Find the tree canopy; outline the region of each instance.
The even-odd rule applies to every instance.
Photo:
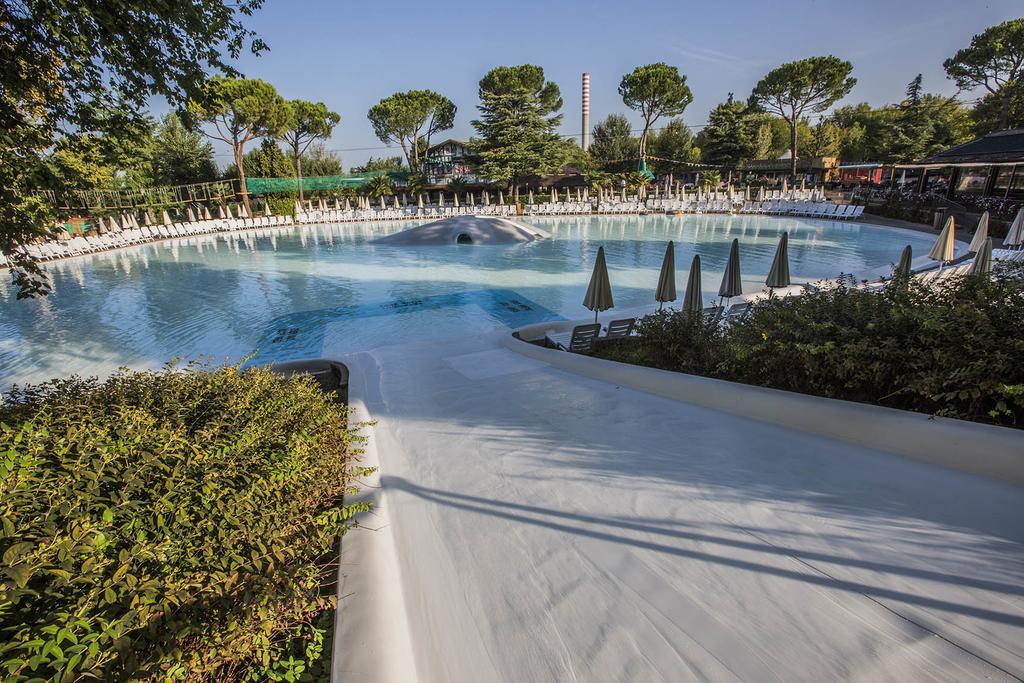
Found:
[[[796,177],[798,147],[797,142],[798,122],[807,114],[823,112],[850,92],[857,81],[851,77],[852,64],[831,55],[804,59],[784,64],[771,71],[755,85],[749,101],[750,105],[786,119],[790,125],[791,176]]]
[[[502,66],[491,70],[479,83],[480,118],[471,122],[479,135],[471,144],[474,155],[473,164],[478,175],[491,180],[506,183],[517,196],[520,180],[528,176],[556,172],[566,159],[566,147],[555,131],[561,120],[561,115],[557,113],[563,104],[558,85],[546,80],[541,66],[528,65]]]
[[[1024,79],[1024,19],[1015,19],[988,28],[983,32],[973,37],[969,46],[960,50],[952,57],[945,60],[943,64],[948,77],[954,80],[961,89],[970,90],[981,87],[997,97],[1000,105],[997,123],[999,130],[1008,127],[1011,101],[1015,89]]]
[[[644,125],[639,143],[639,156],[645,158],[649,133],[653,123],[663,116],[679,116],[692,101],[692,94],[686,82],[686,76],[679,73],[677,68],[661,62],[637,67],[630,73],[622,77],[618,90],[626,105],[640,113],[644,121]]]
[[[707,124],[701,132],[701,149],[703,162],[727,169],[730,174],[738,166],[741,161],[751,157],[753,150],[753,143],[751,127],[746,104],[734,100],[733,94],[729,93],[727,100],[719,104],[710,112]]]
[[[248,212],[250,208],[248,193],[245,182],[244,146],[254,138],[278,136],[287,124],[291,112],[287,102],[280,96],[272,85],[257,79],[215,77],[206,82],[201,96],[190,101],[188,107],[189,112],[195,119],[212,125],[215,132],[207,132],[209,137],[224,141],[231,146],[238,175],[242,200]]]
[[[694,137],[691,131],[681,118],[673,118],[659,131],[652,134],[649,145],[653,156],[658,158],[653,161],[653,166],[658,174],[677,173],[693,169],[688,165],[701,162],[702,153],[701,149],[695,145]]]
[[[596,124],[593,129],[590,150],[590,154],[603,170],[620,172],[633,169],[637,166],[634,161],[638,158],[639,150],[638,138],[632,135],[631,125],[626,117],[620,114],[609,114],[606,118]]]
[[[288,102],[288,112],[287,121],[280,133],[280,138],[289,145],[298,183],[298,193],[300,201],[304,199],[302,184],[302,157],[311,144],[317,140],[328,138],[340,120],[340,115],[329,110],[324,103],[296,99]]]
[[[216,179],[218,172],[214,161],[212,145],[198,132],[186,127],[178,114],[172,112],[164,116],[157,126],[154,135],[153,182],[157,185],[174,185],[210,181]]]
[[[369,110],[367,116],[378,139],[386,143],[396,143],[400,145],[410,168],[418,168],[429,146],[432,134],[453,128],[456,108],[449,99],[431,90],[412,90],[394,94],[381,100]]]
[[[242,19],[259,8],[264,0],[202,0],[162,3],[137,11],[124,3],[55,3],[17,0],[0,0],[0,130],[5,131],[0,141],[0,251],[15,259],[12,273],[20,295],[43,294],[48,288],[42,271],[15,247],[45,234],[54,216],[28,191],[38,185],[40,163],[60,131],[69,142],[93,126],[90,117],[98,103],[111,103],[127,118],[137,118],[151,96],[163,96],[173,105],[181,105],[197,91],[210,73],[235,73],[230,63],[247,48],[258,54],[266,45],[242,24]]]

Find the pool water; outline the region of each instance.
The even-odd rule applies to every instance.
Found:
[[[105,375],[120,366],[157,367],[176,357],[263,362],[363,351],[386,345],[469,334],[547,320],[585,318],[588,314],[581,304],[598,247],[604,245],[617,309],[651,305],[667,240],[676,241],[677,288],[681,298],[693,254],[700,254],[706,304],[714,300],[732,239],[738,237],[745,293],[761,291],[781,233],[788,230],[791,271],[795,283],[849,272],[864,277],[887,273],[907,243],[921,256],[934,241],[928,235],[862,224],[794,218],[707,215],[703,216],[594,216],[527,219],[552,234],[553,239],[518,245],[417,247],[372,245],[370,239],[409,227],[416,222],[317,225],[204,236],[163,242],[46,264],[55,289],[48,298],[18,301],[5,273],[0,281],[0,388],[72,374]]]

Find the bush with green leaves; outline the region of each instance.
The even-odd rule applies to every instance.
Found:
[[[878,293],[846,286],[790,297],[773,297],[753,304],[746,316],[724,328],[715,317],[663,311],[638,321],[638,340],[598,346],[597,354],[605,358],[755,385],[1015,427],[1024,427],[1024,290],[1014,273],[1003,269],[992,278],[973,276],[955,278],[942,287],[928,287],[912,281],[895,282]]]
[[[321,680],[329,669],[330,647],[325,638],[330,629],[339,538],[368,503],[344,501],[367,470],[357,464],[362,438],[348,421],[347,408],[323,393],[310,376],[285,378],[263,369],[189,367],[155,372],[121,372],[104,381],[74,378],[12,390],[0,410],[0,662],[5,680]]]

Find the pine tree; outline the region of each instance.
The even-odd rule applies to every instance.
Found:
[[[753,146],[746,114],[747,108],[744,103],[735,101],[732,93],[729,93],[727,100],[714,108],[709,115],[708,125],[704,129],[701,143],[702,157],[705,163],[716,165],[728,170],[730,182],[733,170],[745,159],[750,158]]]
[[[565,158],[565,147],[555,131],[561,120],[561,115],[557,113],[563,104],[559,89],[555,82],[545,81],[543,69],[532,64],[510,67],[498,67],[489,72],[479,83],[481,118],[472,122],[479,136],[472,144],[474,171],[481,177],[505,183],[518,199],[519,186],[523,178],[557,171]]]

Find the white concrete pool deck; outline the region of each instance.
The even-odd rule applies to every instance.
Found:
[[[345,538],[342,555],[342,602],[335,661],[335,680],[509,681],[852,680],[1010,680],[1024,676],[1024,488],[583,378],[500,347],[502,333],[406,345],[341,358],[352,368],[352,395],[374,421],[369,457],[381,461],[379,510]]]

